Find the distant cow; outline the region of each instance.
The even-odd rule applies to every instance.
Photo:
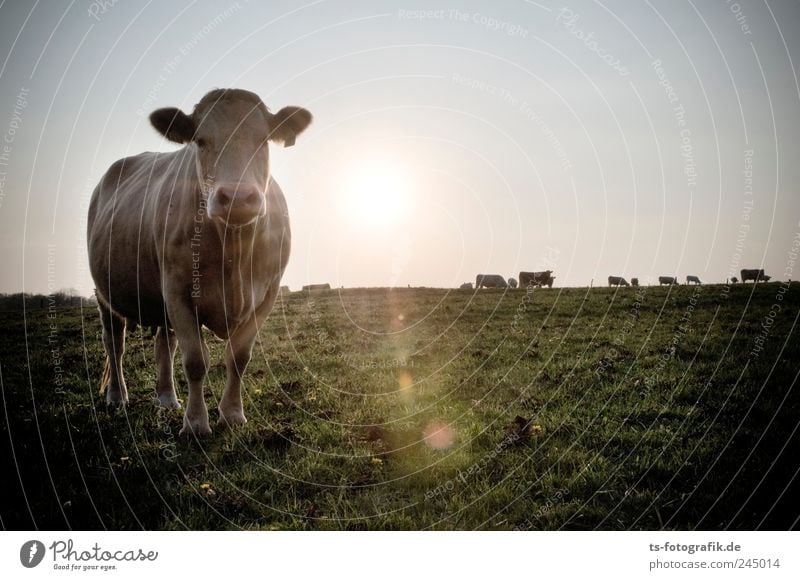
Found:
[[[731,278],[731,283],[735,284],[739,282],[738,278],[734,276],[732,277]]]
[[[631,286],[636,287],[640,286],[639,285],[639,279],[634,277],[634,278],[631,279]]]
[[[475,288],[479,289],[483,287],[492,288],[507,288],[506,280],[501,275],[484,275],[480,274],[476,276]]]
[[[460,285],[459,289],[466,290],[470,290],[474,287],[473,286],[471,282],[467,282]]]
[[[512,277],[508,279],[508,286],[513,289],[517,288],[518,284],[517,280],[514,278]]]
[[[628,282],[622,277],[616,276],[608,276],[608,286],[629,286]]]
[[[546,286],[552,288],[554,278],[552,275],[552,270],[546,270],[548,271],[536,272],[527,272],[521,271],[519,274],[519,285],[522,287],[535,286],[539,287]]]
[[[676,277],[661,276],[658,277],[659,285],[678,285],[678,282]]]
[[[218,89],[205,94],[189,115],[176,108],[162,108],[149,115],[152,126],[169,140],[184,146],[167,154],[147,152],[113,162],[94,190],[89,206],[87,235],[90,273],[95,281],[106,359],[101,387],[109,407],[123,406],[129,402],[122,366],[126,324],[138,324],[156,329],[155,341],[156,381],[155,403],[165,408],[180,408],[173,381],[173,360],[177,344],[180,348],[189,391],[181,433],[207,434],[211,432],[203,388],[210,362],[201,327],[228,341],[225,348],[226,384],[218,405],[220,426],[245,424],[240,386],[259,329],[273,307],[289,256],[290,230],[284,194],[269,172],[269,140],[290,146],[312,120],[307,110],[289,106],[272,114],[256,94],[242,90]]]
[[[772,278],[769,276],[764,274],[764,269],[742,269],[740,273],[741,275],[741,281],[744,283],[751,279],[755,284],[759,281],[767,282]]]
[[[321,284],[317,284],[303,285],[302,290],[307,292],[309,291],[330,290],[331,288],[330,283],[325,283]]]
[[[698,285],[702,284],[702,283],[698,276],[688,275],[686,277],[686,283],[688,284],[693,283]]]

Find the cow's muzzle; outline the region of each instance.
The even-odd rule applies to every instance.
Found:
[[[243,184],[219,185],[209,200],[208,214],[210,218],[219,220],[233,226],[239,226],[248,224],[265,214],[266,208],[265,196],[256,186]]]

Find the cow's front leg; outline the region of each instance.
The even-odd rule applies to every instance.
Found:
[[[226,353],[226,361],[227,378],[226,385],[219,404],[219,427],[232,427],[245,424],[246,420],[244,413],[241,392],[241,380],[251,356],[252,349],[258,329],[258,322],[250,321],[242,326],[234,332],[227,344]]]
[[[189,388],[188,400],[186,406],[182,428],[180,434],[208,435],[212,432],[209,423],[208,412],[203,393],[203,388],[210,362],[210,357],[208,349],[200,335],[200,330],[196,329],[197,335],[183,342],[178,334],[178,343],[181,348],[183,365]]]
[[[156,404],[161,407],[173,409],[180,409],[181,405],[178,401],[174,386],[173,373],[173,363],[177,340],[175,334],[172,330],[165,327],[159,327],[156,334],[155,341],[155,358],[157,370],[156,391]]]
[[[212,432],[209,423],[207,407],[204,400],[203,391],[203,386],[208,371],[210,359],[208,348],[202,338],[202,331],[193,310],[183,305],[174,304],[169,314],[181,353],[183,366],[188,383],[189,391],[182,428],[180,434],[208,435]]]

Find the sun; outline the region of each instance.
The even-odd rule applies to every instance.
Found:
[[[404,216],[408,209],[408,187],[404,174],[399,168],[386,163],[372,163],[354,170],[345,184],[345,212],[354,220],[362,225],[380,227],[389,225],[394,223]]]

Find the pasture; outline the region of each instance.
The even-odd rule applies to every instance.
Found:
[[[797,323],[800,285],[758,285],[524,290],[356,289],[292,293],[280,299],[260,334],[243,385],[247,426],[201,439],[179,437],[182,411],[155,409],[152,402],[155,374],[152,337],[143,328],[128,333],[125,371],[132,404],[126,409],[110,415],[97,389],[104,362],[97,309],[65,308],[2,313],[2,355],[2,524],[4,528],[77,529],[445,530],[578,529],[786,529],[797,525],[800,399],[796,382],[800,357]],[[213,421],[223,385],[222,342],[208,338],[213,360],[205,393]],[[177,396],[185,401],[187,381],[176,364]]]

